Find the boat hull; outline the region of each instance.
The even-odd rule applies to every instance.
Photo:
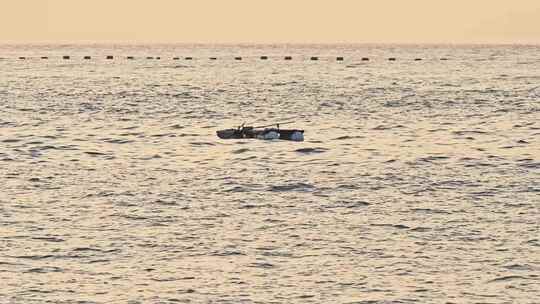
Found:
[[[231,129],[221,130],[216,132],[218,137],[222,139],[243,139],[247,138],[270,139],[276,139],[294,141],[303,141],[304,139],[303,135],[305,130],[287,129],[281,129],[273,128],[258,130],[251,128],[247,127],[240,129]]]

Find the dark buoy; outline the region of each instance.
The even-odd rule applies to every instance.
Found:
[[[217,57],[211,57],[208,59],[213,60],[217,60]]]
[[[414,61],[421,61],[424,59],[420,58],[415,58]]]
[[[145,58],[148,60],[152,60],[155,58],[153,57],[149,56]]]
[[[261,56],[260,59],[263,60],[268,60],[268,56]]]
[[[193,60],[193,57],[185,57],[185,60]]]
[[[447,58],[442,58],[439,60],[443,61],[447,61],[449,59]]]
[[[19,57],[20,60],[26,60],[26,57],[20,56],[22,57]]]
[[[161,60],[161,57],[157,57],[154,59],[158,60]]]
[[[70,58],[70,56],[63,56],[64,61],[65,60],[69,60]]]
[[[176,60],[180,60],[180,57],[174,57],[171,59]]]
[[[315,57],[311,57],[310,60],[315,61],[319,60],[319,58],[314,56]]]
[[[392,57],[387,59],[390,61],[396,61],[396,58]]]
[[[288,60],[292,60],[292,57],[291,56],[287,56],[283,59]]]
[[[344,57],[338,57],[337,56],[336,61],[344,61]]]
[[[106,57],[107,60],[111,60],[115,58],[114,57],[109,55],[109,56]]]
[[[242,57],[235,57],[235,60],[242,60]]]
[[[127,59],[130,60],[134,60],[134,57],[132,56],[127,56]]]
[[[45,60],[48,59],[50,59],[46,56],[42,56],[41,59]]]
[[[368,61],[371,60],[367,57],[364,57],[360,60],[364,61]]]
[[[86,60],[90,60],[91,58],[91,56],[84,56],[83,59]],[[66,59],[65,57],[64,59]]]

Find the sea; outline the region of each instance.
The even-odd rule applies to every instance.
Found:
[[[354,304],[411,303],[540,303],[540,46],[514,45],[187,45],[0,45],[0,303],[15,303],[341,303]],[[248,139],[220,140],[215,131],[243,125],[262,126],[281,123],[280,128],[304,129],[304,142]]]

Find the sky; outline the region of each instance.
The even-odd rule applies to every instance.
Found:
[[[540,0],[271,0],[53,0],[0,0],[0,43],[83,43],[87,42],[148,43],[366,43],[501,43],[540,44]]]

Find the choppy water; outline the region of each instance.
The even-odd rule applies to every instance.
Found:
[[[0,80],[0,303],[488,303],[540,303],[540,47],[300,46],[0,46]],[[218,140],[214,131],[246,122],[264,123],[292,119],[305,131],[306,142]],[[194,61],[170,60],[174,56],[194,56]],[[145,56],[160,56],[161,60],[146,60]],[[345,56],[344,62],[335,62],[335,56]],[[310,56],[320,56],[320,61],[309,61]],[[84,55],[94,56],[92,60],[81,60]],[[271,56],[266,62],[258,58],[263,55]],[[105,55],[118,56],[106,61]]]

